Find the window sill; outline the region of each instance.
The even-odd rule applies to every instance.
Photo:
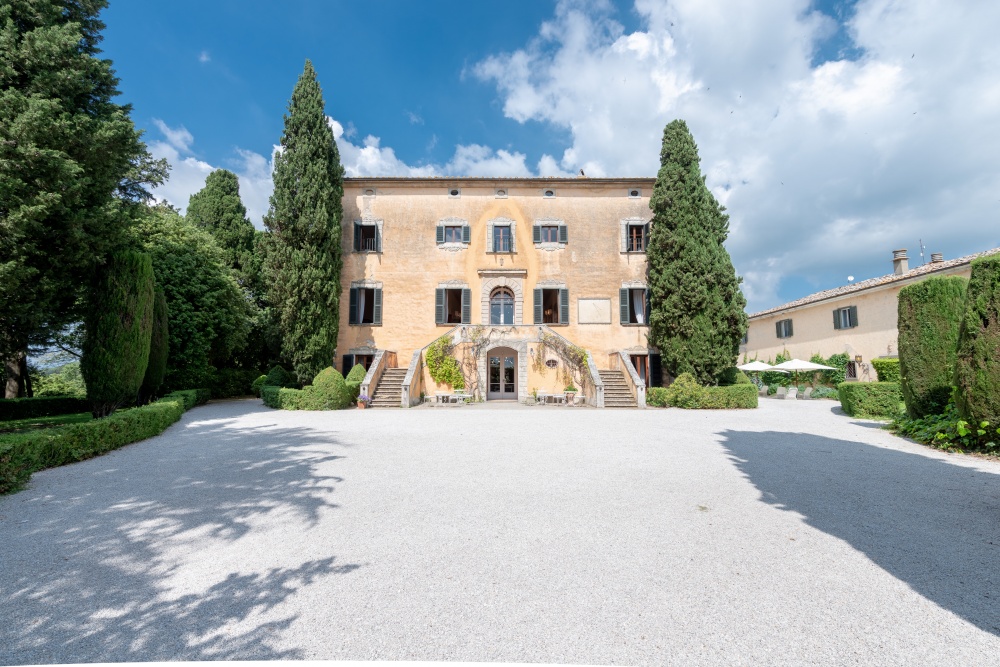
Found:
[[[645,250],[641,251],[620,251],[620,254],[629,255],[643,255],[647,254]]]
[[[542,322],[536,326],[557,327],[566,327],[570,326],[570,323],[554,323]]]
[[[486,254],[493,255],[514,255],[518,253],[513,250],[509,251],[487,251]]]
[[[535,243],[533,244],[536,250],[552,251],[561,249],[565,249],[567,245],[566,243],[550,242],[544,242],[540,243]]]
[[[352,323],[354,324],[349,323],[349,326],[360,327],[381,327],[382,325],[383,324],[365,323]]]
[[[438,249],[450,251],[454,251],[466,249],[471,245],[467,243],[457,242],[445,242],[436,244]]]
[[[382,251],[376,250],[353,250],[352,252],[355,254],[382,254]]]
[[[470,323],[457,322],[455,323],[436,323],[436,327],[451,327],[462,326],[466,326]]]
[[[650,326],[648,324],[644,324],[636,323],[628,322],[630,323],[620,323],[620,326],[627,327],[646,327]]]

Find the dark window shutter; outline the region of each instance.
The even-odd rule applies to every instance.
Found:
[[[374,295],[373,306],[373,325],[382,325],[382,306],[383,300],[381,287],[373,290]]]
[[[471,288],[462,288],[462,316],[461,314],[462,324],[471,324]]]
[[[650,321],[651,309],[651,290],[647,288],[644,295],[645,299],[645,315],[644,320],[646,325],[649,325]]]
[[[643,245],[642,250],[647,251],[649,239],[650,225],[651,224],[647,223],[643,227]]]
[[[621,324],[625,324],[630,323],[630,315],[629,302],[630,294],[628,288],[622,288],[619,290],[620,302],[620,320]]]
[[[534,324],[543,324],[543,289],[533,289],[533,300]]]
[[[559,243],[566,244],[568,241],[568,230],[566,225],[559,225],[558,236]]]
[[[349,324],[353,325],[358,323],[357,313],[358,303],[358,288],[351,287],[349,295]]]
[[[840,309],[835,309],[833,312],[834,329],[837,330],[841,329],[840,313]]]
[[[542,242],[542,229],[540,225],[536,224],[533,227],[533,243],[537,244]]]
[[[785,337],[791,337],[793,334],[793,325],[792,320],[788,319],[790,320],[785,321],[787,322],[786,327],[786,332],[787,336]]]
[[[361,247],[361,225],[359,221],[354,221],[354,232],[353,247],[354,251],[360,251]]]
[[[466,244],[470,243],[471,233],[471,227],[465,224],[462,228],[462,242]]]
[[[382,228],[376,225],[375,227],[376,243],[376,251],[380,253],[382,252]]]
[[[854,306],[849,307],[849,312],[850,326],[854,327],[858,326],[857,306]]]
[[[437,288],[435,291],[435,324],[445,324],[445,289],[441,288]]]
[[[783,338],[783,322],[785,321],[779,321],[777,322],[776,323],[776,336],[779,338]]]
[[[559,305],[560,309],[559,320],[560,324],[569,324],[570,314],[569,304],[568,289],[559,289]]]
[[[342,371],[344,376],[346,376],[354,366],[354,361],[355,355],[351,354],[344,354],[342,362]]]
[[[649,354],[650,387],[661,387],[663,384],[661,356],[658,354]]]
[[[441,244],[445,242],[445,227],[442,225],[438,225],[436,228],[436,243]]]

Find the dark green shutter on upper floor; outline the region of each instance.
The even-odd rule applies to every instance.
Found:
[[[445,288],[437,288],[435,291],[435,324],[444,324],[446,320],[445,315]]]
[[[850,326],[854,327],[858,326],[858,322],[857,307],[852,305],[849,309],[849,314]]]
[[[560,223],[558,231],[558,237],[559,243],[564,244],[568,243],[568,230],[566,225]]]
[[[833,317],[834,329],[837,330],[841,329],[840,308],[833,310]]]
[[[630,323],[630,315],[629,300],[630,296],[628,288],[620,288],[619,294],[620,298],[620,324],[626,324]]]
[[[462,324],[471,324],[471,288],[462,288]]]
[[[446,228],[442,225],[438,225],[436,228],[436,243],[441,244],[445,242],[445,236]]]
[[[542,227],[536,223],[533,227],[533,243],[538,244],[542,242]]]
[[[360,251],[361,247],[361,225],[360,221],[354,221],[354,230],[353,247],[354,251]]]
[[[352,325],[358,324],[357,312],[358,302],[358,292],[356,287],[351,287],[349,293],[349,324]]]
[[[560,324],[569,324],[570,315],[568,291],[569,290],[564,288],[559,290],[559,309],[560,307],[559,320]]]
[[[462,243],[466,244],[470,243],[471,233],[471,229],[469,225],[462,225]]]
[[[538,288],[533,290],[533,302],[534,324],[543,324],[543,290]]]
[[[373,290],[374,295],[373,308],[373,325],[382,325],[382,308],[383,300],[381,287]]]

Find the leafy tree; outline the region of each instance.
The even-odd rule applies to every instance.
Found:
[[[308,383],[323,369],[331,365],[338,335],[341,262],[340,252],[343,185],[343,168],[324,109],[322,93],[312,63],[308,61],[295,87],[284,118],[284,129],[274,167],[274,190],[264,224],[271,233],[264,261],[269,300],[275,309],[283,356],[287,358],[301,382]]]
[[[149,255],[132,251],[125,251],[111,256],[105,271],[101,272],[94,286],[86,320],[86,335],[84,339],[81,367],[94,417],[99,418],[108,416],[125,403],[134,400],[144,377],[148,361],[153,318],[154,285],[152,264]]]
[[[169,350],[169,313],[165,295],[161,287],[157,286],[154,293],[153,312],[149,359],[139,394],[139,404],[143,405],[149,403],[163,383],[166,375]]]
[[[898,295],[898,341],[900,386],[910,419],[918,419],[930,415],[943,414],[952,395],[959,330],[964,308],[967,280],[958,276],[945,277],[932,277],[902,288]]]
[[[653,213],[647,250],[651,309],[649,341],[660,350],[663,367],[674,377],[690,372],[701,384],[714,385],[720,373],[735,363],[740,341],[747,327],[746,302],[739,288],[740,281],[723,244],[728,234],[728,217],[704,183],[696,145],[684,121],[675,119],[665,127],[661,152],[661,165],[650,201]]]
[[[0,360],[21,356],[29,343],[43,343],[67,323],[81,320],[85,292],[111,252],[122,247],[137,202],[149,197],[144,185],[161,183],[167,171],[165,162],[153,162],[130,118],[130,106],[114,103],[118,83],[109,60],[100,58],[99,44],[104,24],[97,18],[105,0],[13,0],[0,3],[0,230]]]
[[[188,222],[169,206],[161,205],[150,209],[136,230],[138,240],[152,258],[157,283],[164,291],[168,309],[168,359],[166,384],[171,390],[210,386],[215,368],[227,365],[234,351],[244,346],[247,326],[247,302],[212,236]]]
[[[1000,254],[973,260],[971,267],[971,272],[958,339],[955,371],[956,403],[960,416],[977,427],[984,421],[989,422],[991,432],[1000,427]]]

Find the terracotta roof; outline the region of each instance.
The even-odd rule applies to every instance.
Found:
[[[840,287],[819,292],[785,304],[749,315],[751,319],[760,317],[826,300],[894,283],[932,275],[939,272],[969,264],[977,258],[994,254],[1000,253],[1000,247],[986,251],[951,260],[939,262],[932,262],[909,270],[901,275],[891,274],[866,280]]]

